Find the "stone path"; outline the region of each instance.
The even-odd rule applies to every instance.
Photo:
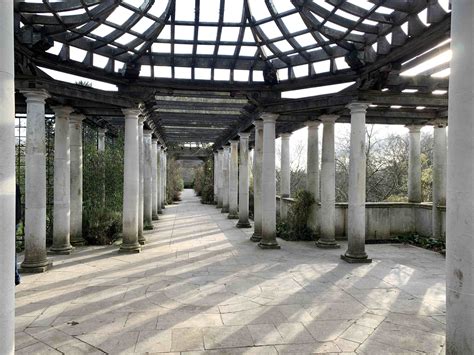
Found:
[[[71,256],[54,257],[55,268],[44,274],[26,275],[17,290],[16,337],[17,354],[127,354],[131,353],[216,354],[301,354],[322,353],[395,354],[444,354],[445,330],[445,288],[444,257],[412,246],[394,245],[369,245],[366,250],[375,261],[369,265],[351,265],[340,261],[339,254],[344,250],[319,250],[311,243],[281,242],[282,249],[262,251],[248,240],[252,230],[240,230],[213,206],[201,205],[191,190],[185,190],[182,203],[166,207],[165,213],[155,224],[155,230],[146,234],[148,242],[142,253],[133,255],[118,254],[115,246],[78,248]]]

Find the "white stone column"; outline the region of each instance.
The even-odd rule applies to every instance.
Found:
[[[73,249],[70,240],[70,156],[69,117],[74,110],[72,107],[62,106],[57,107],[53,107],[55,114],[55,132],[54,155],[54,195],[53,218],[53,244],[50,250],[51,253],[69,255]]]
[[[222,209],[223,205],[223,165],[224,155],[224,151],[222,148],[218,150],[218,154],[217,175],[217,184],[218,184],[217,188],[218,198],[217,203],[217,207],[218,209]]]
[[[23,263],[21,265],[22,272],[44,272],[52,265],[51,261],[47,259],[46,244],[46,157],[45,134],[45,100],[49,97],[48,93],[43,90],[32,90],[30,91],[22,91],[27,103],[27,122],[26,143],[25,166],[25,255]]]
[[[152,138],[151,151],[151,158],[152,180],[152,219],[154,220],[158,220],[158,203],[157,196],[158,198],[157,187],[157,143],[158,139],[156,138]]]
[[[263,121],[259,120],[254,121],[255,131],[255,142],[253,168],[253,175],[254,197],[254,232],[250,240],[254,242],[259,242],[262,238],[262,172],[263,150]]]
[[[0,58],[0,166],[0,276],[0,293],[1,297],[0,318],[0,354],[13,355],[15,350],[15,300],[14,277],[15,253],[15,152],[15,119],[14,64],[14,44],[13,1],[4,1],[0,13],[0,48],[2,48],[2,54]]]
[[[421,156],[420,133],[422,126],[420,125],[408,125],[407,127],[409,130],[409,150],[408,173],[408,201],[415,203],[422,203],[421,175]]]
[[[280,218],[284,221],[287,217],[288,211],[287,204],[282,200],[285,198],[290,197],[290,177],[291,173],[290,166],[290,141],[291,133],[280,133],[281,143],[281,153],[280,186],[280,194],[281,198],[280,203]]]
[[[135,253],[140,252],[141,248],[138,239],[138,216],[139,194],[139,153],[138,130],[138,116],[140,112],[138,109],[123,109],[125,120],[125,134],[124,157],[124,182],[123,205],[123,242],[120,248],[119,252],[130,253]]]
[[[164,203],[163,207],[164,209],[168,202],[167,185],[167,150],[165,149],[163,154],[164,158],[164,196]]]
[[[319,228],[318,221],[318,205],[320,201],[319,182],[319,129],[320,121],[308,121],[304,123],[306,124],[308,131],[307,154],[307,191],[311,193],[315,201],[311,208],[309,218],[308,225],[317,233]]]
[[[370,263],[372,259],[369,259],[365,250],[365,213],[366,191],[366,167],[365,138],[366,132],[365,128],[366,116],[366,111],[369,105],[368,103],[356,102],[347,105],[351,112],[351,128],[349,174],[349,182],[348,221],[348,248],[345,254],[340,257],[350,263]]]
[[[318,118],[323,124],[323,128],[321,174],[321,207],[320,212],[322,217],[320,220],[320,237],[316,244],[317,247],[324,248],[339,248],[340,246],[335,239],[335,123],[339,116],[335,115],[323,115]]]
[[[446,206],[446,189],[447,167],[447,147],[446,126],[446,122],[435,122],[434,127],[433,152],[433,172],[432,195],[433,202],[432,209],[432,238],[443,239],[442,231],[442,219],[441,212],[439,209],[440,206]]]
[[[218,200],[218,193],[217,189],[218,181],[217,183],[218,175],[218,152],[216,151],[214,152],[213,153],[213,189],[214,199],[214,203],[217,204]]]
[[[138,146],[139,156],[138,160],[139,166],[139,186],[138,209],[138,238],[139,244],[144,245],[146,239],[143,234],[144,226],[144,164],[144,150],[143,135],[144,117],[139,115],[138,122]]]
[[[263,148],[262,171],[262,238],[258,245],[261,249],[279,249],[280,247],[276,239],[276,182],[275,159],[275,128],[278,115],[271,113],[263,113],[261,117],[263,121]]]
[[[162,146],[161,153],[161,176],[162,174],[161,180],[162,198],[161,205],[162,209],[165,209],[166,199],[166,185],[165,187],[166,181],[166,172],[165,167],[166,169],[165,152],[165,148],[166,147]]]
[[[228,219],[238,219],[238,180],[239,142],[238,140],[231,140],[231,146],[229,166],[229,212]]]
[[[222,189],[223,197],[223,203],[221,212],[224,213],[228,213],[229,211],[229,178],[230,156],[230,149],[229,145],[224,147],[223,158],[222,170],[223,174],[223,191]]]
[[[157,141],[157,212],[158,214],[162,214],[162,174],[161,150],[161,143]]]
[[[83,157],[82,122],[85,118],[85,116],[80,114],[71,114],[69,122],[70,146],[70,234],[71,244],[74,246],[78,246],[85,245],[86,241],[83,237],[82,231],[83,201]]]
[[[102,152],[105,151],[105,142],[106,132],[109,131],[105,128],[99,128],[98,131],[98,151]]]
[[[243,133],[239,133],[240,139],[240,152],[239,175],[239,220],[236,226],[239,228],[250,228],[251,226],[249,220],[249,147],[249,141],[250,133],[241,132]]]
[[[143,145],[144,143],[144,230],[153,230],[152,219],[152,151],[151,147],[152,143],[152,130],[144,130],[143,137],[144,135]]]
[[[474,122],[474,59],[474,44],[473,39],[474,17],[474,2],[469,0],[452,1],[451,24],[451,41],[452,58],[450,64],[451,72],[449,80],[449,106],[448,173],[447,180],[446,281],[447,296],[446,301],[447,310],[446,317],[446,355],[474,354],[474,203],[474,146],[473,142]]]

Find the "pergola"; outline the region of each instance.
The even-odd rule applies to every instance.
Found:
[[[365,234],[365,123],[404,125],[410,126],[410,154],[409,201],[419,203],[419,127],[428,124],[435,126],[436,181],[434,209],[447,201],[448,303],[448,354],[466,354],[474,351],[473,221],[474,168],[472,163],[473,73],[473,50],[472,37],[474,6],[470,0],[451,1],[446,0],[68,0],[3,1],[0,13],[0,136],[1,216],[3,252],[0,263],[0,288],[6,311],[0,312],[0,353],[13,354],[13,243],[14,150],[12,118],[15,113],[26,113],[36,129],[28,133],[31,167],[45,165],[32,152],[41,151],[41,121],[46,113],[56,114],[56,151],[71,141],[71,163],[80,146],[80,123],[84,118],[107,130],[125,130],[125,152],[123,252],[140,251],[139,229],[160,210],[166,185],[166,148],[187,145],[212,147],[215,153],[214,188],[216,203],[239,221],[238,227],[248,227],[248,148],[254,148],[255,226],[254,240],[264,249],[279,248],[275,235],[275,137],[282,136],[282,195],[289,194],[289,147],[288,134],[307,125],[309,129],[308,188],[321,206],[321,247],[337,247],[334,232],[334,123],[351,123],[351,166],[349,190],[348,234],[349,248],[342,258],[349,262],[371,262],[364,250]],[[109,85],[113,90],[97,89],[83,83],[65,82],[65,75]],[[27,198],[42,180],[41,170],[30,170]],[[324,124],[321,178],[319,182],[318,124]],[[46,270],[49,262],[34,255],[30,267]],[[60,136],[69,119],[76,121],[79,131]],[[446,190],[446,127],[449,115],[450,136]],[[60,253],[70,246],[69,240],[61,239],[54,245]],[[139,182],[144,173],[153,183],[153,188]],[[80,182],[70,175],[71,190]],[[82,198],[71,193],[71,206]],[[65,161],[59,161],[58,170],[69,168]],[[141,217],[138,206],[144,203],[146,212]],[[202,152],[197,149],[189,155],[201,157]]]

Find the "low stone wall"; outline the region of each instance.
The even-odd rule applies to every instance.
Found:
[[[423,203],[419,204],[415,203],[369,202],[366,205],[366,240],[387,240],[402,235],[417,234],[427,237],[431,236],[432,230],[432,203]],[[348,203],[336,203],[336,235],[339,239],[343,239],[347,238],[347,215]],[[291,198],[281,198],[277,195],[277,211],[279,211],[281,202],[289,207],[294,200]],[[442,218],[442,234],[443,240],[445,235],[445,207],[440,207]],[[309,221],[309,225],[318,232],[319,221]],[[322,217],[318,213],[318,218]]]

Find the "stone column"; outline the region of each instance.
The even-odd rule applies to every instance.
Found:
[[[472,31],[474,24],[474,2],[467,0],[462,1],[452,1],[451,24],[451,49],[453,54],[450,65],[448,118],[449,117],[448,162],[447,190],[446,271],[446,304],[447,308],[446,319],[446,355],[474,354],[474,260],[473,256],[474,246],[474,146],[473,142],[474,120],[474,71],[474,45]]]
[[[259,120],[254,121],[255,131],[255,142],[253,168],[253,175],[254,197],[254,232],[250,240],[254,242],[259,242],[262,238],[262,171],[263,149],[263,121]]]
[[[422,203],[421,175],[421,154],[420,137],[421,125],[410,125],[406,127],[409,129],[409,141],[408,184],[408,201],[415,203]]]
[[[238,158],[239,151],[238,140],[231,140],[231,146],[229,168],[229,212],[228,219],[238,219],[239,215],[238,214],[238,172],[239,156]]]
[[[218,175],[218,153],[216,150],[213,154],[213,189],[214,199],[214,203],[217,204],[218,200],[218,193],[217,189],[219,188],[217,187],[218,181],[217,183]]]
[[[281,159],[280,182],[280,194],[281,198],[280,203],[280,218],[284,220],[287,218],[288,211],[287,204],[282,200],[285,198],[290,197],[290,177],[291,173],[290,166],[290,141],[291,133],[280,133],[281,141]]]
[[[311,208],[308,224],[316,233],[318,228],[318,205],[320,201],[319,184],[319,129],[320,121],[308,121],[304,123],[308,128],[307,157],[307,191],[310,192],[313,197],[315,202]]]
[[[322,157],[321,170],[321,208],[320,212],[322,217],[320,220],[320,237],[316,244],[317,247],[324,248],[340,248],[339,244],[335,241],[335,123],[339,116],[335,115],[325,115],[318,117],[323,123]]]
[[[166,208],[166,204],[168,203],[167,184],[167,151],[166,148],[163,152],[163,171],[164,180],[163,184],[164,194],[164,200],[163,209]]]
[[[143,233],[144,227],[144,168],[144,150],[143,135],[144,117],[139,116],[138,121],[138,146],[139,156],[138,160],[139,166],[139,186],[138,209],[138,242],[143,246],[146,240]]]
[[[263,149],[262,172],[262,238],[258,245],[261,249],[279,249],[280,247],[276,239],[276,183],[275,160],[275,128],[278,115],[270,113],[263,113],[261,117],[263,121]]]
[[[46,244],[46,157],[45,134],[45,100],[49,97],[48,93],[43,90],[21,91],[26,98],[27,108],[27,121],[26,144],[25,168],[25,255],[23,263],[21,265],[22,272],[43,272],[53,265],[51,261],[47,259]]]
[[[223,160],[222,168],[223,176],[223,191],[222,189],[223,197],[223,203],[221,212],[224,213],[228,213],[229,211],[229,177],[230,155],[230,149],[229,145],[224,147]]]
[[[138,116],[140,112],[138,109],[122,109],[125,116],[125,134],[124,157],[124,182],[123,205],[123,242],[120,248],[119,252],[130,253],[138,253],[141,249],[138,239],[138,216],[139,194],[139,153],[138,130]]]
[[[249,167],[248,163],[249,159],[249,149],[248,149],[250,133],[239,133],[240,139],[240,153],[239,176],[239,220],[236,226],[239,228],[250,228],[251,226],[249,222]]]
[[[13,1],[4,1],[0,13],[0,48],[2,48],[2,55],[0,61],[0,169],[0,224],[0,292],[1,298],[0,323],[0,354],[13,355],[15,350],[15,300],[14,277],[15,253],[15,119],[14,62],[14,44]]]
[[[161,203],[162,209],[165,209],[166,199],[166,173],[166,169],[165,152],[165,148],[163,145],[161,152],[161,176],[162,174],[161,183],[162,195],[162,199]]]
[[[86,241],[83,237],[82,231],[83,201],[83,153],[82,130],[82,122],[85,118],[85,115],[75,114],[71,114],[69,122],[70,146],[70,232],[71,244],[74,246],[80,246],[85,245]]]
[[[446,189],[447,167],[447,147],[446,126],[446,122],[435,122],[434,127],[433,154],[433,172],[432,195],[433,202],[432,209],[432,238],[444,239],[442,233],[442,219],[441,212],[439,209],[440,206],[446,206]]]
[[[98,151],[102,152],[105,151],[105,141],[106,133],[108,130],[104,128],[99,128],[98,131]]]
[[[223,205],[223,169],[224,151],[221,147],[218,151],[218,155],[217,174],[217,185],[218,183],[217,191],[218,195],[217,206],[218,209],[222,209]]]
[[[162,172],[161,151],[161,145],[158,141],[157,144],[157,212],[158,214],[162,214]]]
[[[144,146],[144,230],[153,230],[152,219],[152,155],[151,151],[152,139],[152,130],[144,130],[143,136],[144,136],[143,142]]]
[[[366,177],[365,132],[366,112],[369,105],[368,103],[355,102],[347,105],[351,112],[351,128],[349,174],[349,193],[348,210],[348,248],[345,255],[340,255],[342,259],[350,263],[371,263],[365,251],[365,212],[366,190]]]
[[[158,201],[157,199],[158,195],[157,190],[157,141],[159,141],[155,138],[152,138],[151,151],[151,158],[152,180],[152,219],[154,220],[158,220]]]

